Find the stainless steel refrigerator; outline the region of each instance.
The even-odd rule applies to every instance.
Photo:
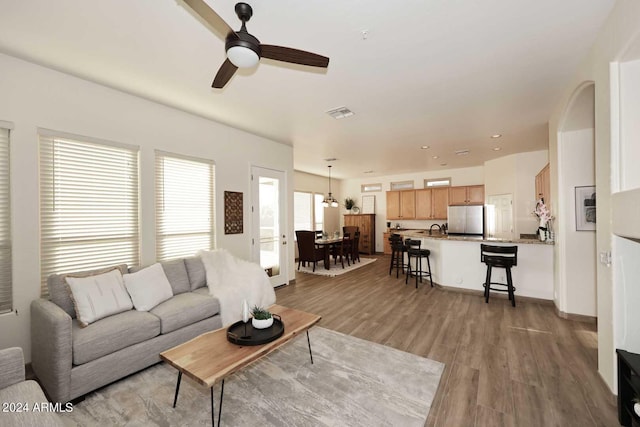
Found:
[[[448,232],[452,235],[471,235],[484,236],[484,206],[480,205],[476,205],[472,206],[448,206]]]

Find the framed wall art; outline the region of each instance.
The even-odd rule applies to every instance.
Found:
[[[225,234],[243,234],[243,192],[238,192],[224,191],[224,228]]]
[[[595,186],[579,186],[575,188],[575,203],[576,225],[576,231],[596,231],[596,190]]]

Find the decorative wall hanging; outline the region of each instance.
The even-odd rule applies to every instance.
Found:
[[[224,226],[225,234],[243,234],[243,192],[238,192],[224,191]]]
[[[575,201],[576,223],[576,231],[596,231],[596,191],[595,186],[579,186],[575,188]]]

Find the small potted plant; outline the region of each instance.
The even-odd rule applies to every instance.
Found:
[[[344,205],[345,207],[350,213],[353,208],[354,208],[355,204],[355,200],[353,198],[349,197],[346,197]]]
[[[273,318],[271,313],[267,310],[261,307],[254,306],[252,310],[252,326],[257,329],[265,329],[273,325]]]

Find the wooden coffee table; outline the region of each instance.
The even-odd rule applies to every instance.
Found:
[[[278,305],[273,305],[268,309],[272,313],[280,315],[285,328],[284,334],[274,341],[258,346],[240,346],[227,341],[226,327],[203,334],[189,341],[161,353],[160,358],[178,370],[178,376],[173,405],[174,409],[177,401],[182,374],[186,375],[198,383],[211,389],[211,411],[212,423],[215,427],[213,385],[221,381],[220,405],[218,420],[218,427],[220,422],[224,389],[224,379],[263,356],[272,352],[302,332],[306,332],[311,361],[313,365],[313,359],[310,344],[308,329],[320,321],[321,316],[304,312]]]

